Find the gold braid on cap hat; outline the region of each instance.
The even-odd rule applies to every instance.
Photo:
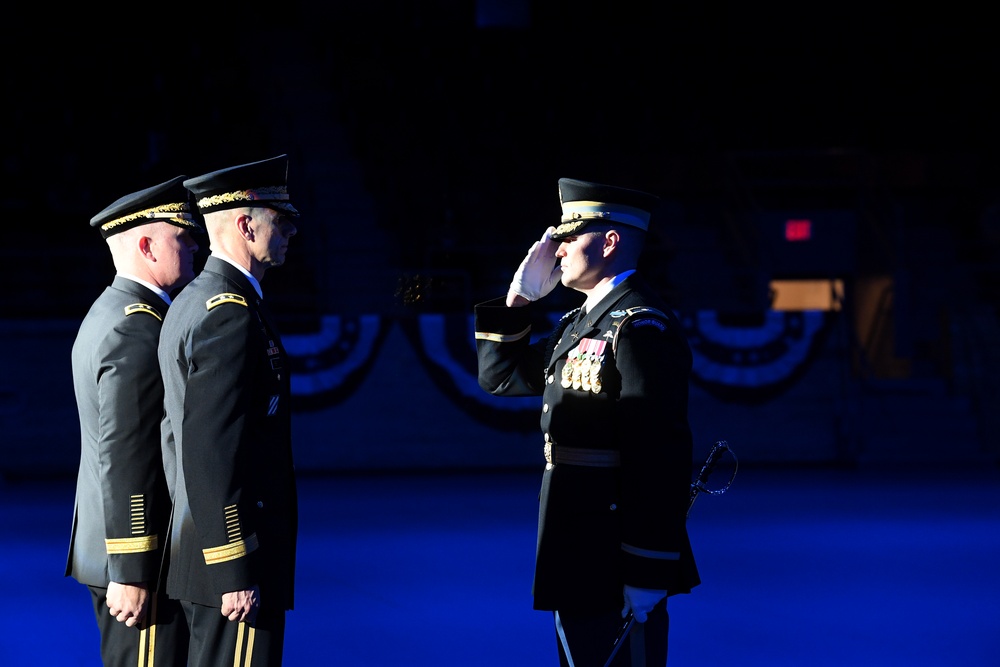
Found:
[[[190,206],[186,203],[169,203],[135,212],[123,217],[115,219],[101,225],[100,230],[106,231],[141,218],[151,221],[158,220],[169,220],[188,227],[199,228],[190,212]]]
[[[262,188],[224,193],[200,199],[197,203],[198,207],[202,209],[235,202],[272,201],[287,201],[289,197],[286,186],[275,186]]]
[[[574,201],[562,203],[563,212],[560,225],[556,227],[554,234],[568,234],[582,227],[590,221],[599,220],[611,222],[617,222],[644,230],[648,229],[650,217],[650,213],[639,208],[626,205],[592,201]]]

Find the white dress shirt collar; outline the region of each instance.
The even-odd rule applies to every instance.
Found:
[[[635,268],[618,274],[605,284],[594,289],[587,298],[583,306],[588,313],[609,293],[629,276],[635,272]]]
[[[229,257],[213,251],[212,256],[229,263],[245,275],[249,280],[261,299],[263,299],[263,293],[259,282],[249,271]]]
[[[146,287],[161,297],[168,306],[172,301],[169,295],[162,289],[148,282],[133,275],[119,272],[117,276],[133,281]]]

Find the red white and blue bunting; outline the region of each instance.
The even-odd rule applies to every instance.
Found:
[[[342,402],[358,389],[383,351],[383,344],[391,328],[398,325],[419,361],[419,367],[404,368],[409,386],[420,387],[420,378],[412,376],[422,370],[428,380],[452,402],[475,419],[502,429],[524,431],[538,428],[539,397],[499,398],[486,393],[478,386],[473,316],[469,315],[425,314],[399,318],[373,315],[354,317],[329,316],[322,318],[318,332],[305,335],[288,335],[282,338],[292,363],[292,388],[296,410],[319,410]],[[688,314],[680,313],[693,353],[693,382],[723,401],[751,404],[769,401],[792,386],[802,375],[821,348],[838,314],[819,311],[768,311],[752,323],[729,321],[715,311],[699,311]],[[539,324],[537,331],[548,332],[563,313],[548,313]]]
[[[822,348],[837,318],[837,313],[817,310],[801,311],[765,311],[755,323],[728,321],[716,311],[704,310],[681,316],[693,354],[692,381],[717,398],[734,403],[757,404],[769,401],[787,390],[799,379]]]
[[[323,316],[317,333],[282,336],[282,341],[290,359],[291,369],[291,390],[294,397],[293,405],[295,410],[315,410],[339,403],[354,393],[367,375],[378,356],[383,342],[392,324],[391,320],[377,315],[367,315],[358,317]]]

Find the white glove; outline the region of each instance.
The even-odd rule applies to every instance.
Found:
[[[554,227],[549,227],[539,241],[535,242],[531,247],[515,273],[508,294],[508,302],[512,293],[519,295],[530,301],[535,301],[549,294],[561,280],[562,271],[555,253],[559,246],[559,242],[551,239],[551,235],[554,231]]]
[[[667,594],[667,590],[659,590],[640,588],[625,585],[623,590],[624,602],[625,603],[621,614],[623,618],[627,616],[630,609],[637,623],[643,623],[647,620],[647,615],[659,602],[665,598]]]

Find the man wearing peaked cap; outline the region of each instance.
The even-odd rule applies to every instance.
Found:
[[[688,592],[700,582],[686,528],[692,466],[692,437],[688,417],[688,395],[692,358],[680,321],[668,305],[637,272],[639,257],[659,199],[651,194],[620,187],[566,178],[558,180],[562,214],[558,225],[549,226],[518,266],[506,295],[474,306],[480,387],[497,396],[542,395],[541,448],[546,465],[542,476],[533,596],[535,609],[552,612],[561,665],[604,666],[614,653],[613,665],[666,665],[668,624],[667,597]],[[536,303],[561,284],[585,296],[584,305],[564,315],[554,330],[538,338],[532,330]],[[615,641],[628,618],[636,620],[627,639]]]
[[[103,238],[107,238],[138,226],[160,221],[193,231],[202,232],[202,228],[195,219],[189,193],[183,186],[185,176],[178,176],[168,181],[122,197],[112,203],[91,219],[91,226],[98,228]]]
[[[162,320],[171,302],[170,294],[194,278],[194,256],[199,248],[191,233],[200,231],[181,176],[120,198],[92,218],[90,223],[106,239],[117,271],[113,281],[94,302],[80,326],[71,354],[73,378],[81,432],[81,453],[70,545],[65,574],[88,586],[101,636],[101,656],[104,665],[162,664],[186,666],[187,630],[178,604],[163,596],[157,585],[171,507],[160,445],[160,424],[163,408],[163,387],[156,353]]]
[[[280,155],[276,157],[252,163],[230,167],[185,180],[184,185],[194,196],[199,210],[204,213],[241,207],[251,204],[268,207],[283,211],[292,216],[298,217],[299,213],[290,202],[287,187],[288,161],[287,155]]]
[[[158,352],[165,385],[163,456],[175,473],[169,480],[175,505],[166,568],[166,592],[181,603],[190,632],[189,658],[191,667],[236,665],[281,665],[286,611],[293,608],[297,513],[296,486],[292,455],[289,363],[275,322],[266,306],[262,284],[266,270],[283,264],[299,213],[290,201],[287,184],[288,158],[282,155],[271,159],[230,167],[183,181],[204,218],[211,252],[201,273],[180,294],[165,319]]]
[[[659,197],[640,191],[566,178],[560,178],[558,184],[562,215],[560,223],[550,237],[555,240],[560,240],[584,229],[589,224],[595,222],[614,222],[646,231],[652,214],[659,203]]]

